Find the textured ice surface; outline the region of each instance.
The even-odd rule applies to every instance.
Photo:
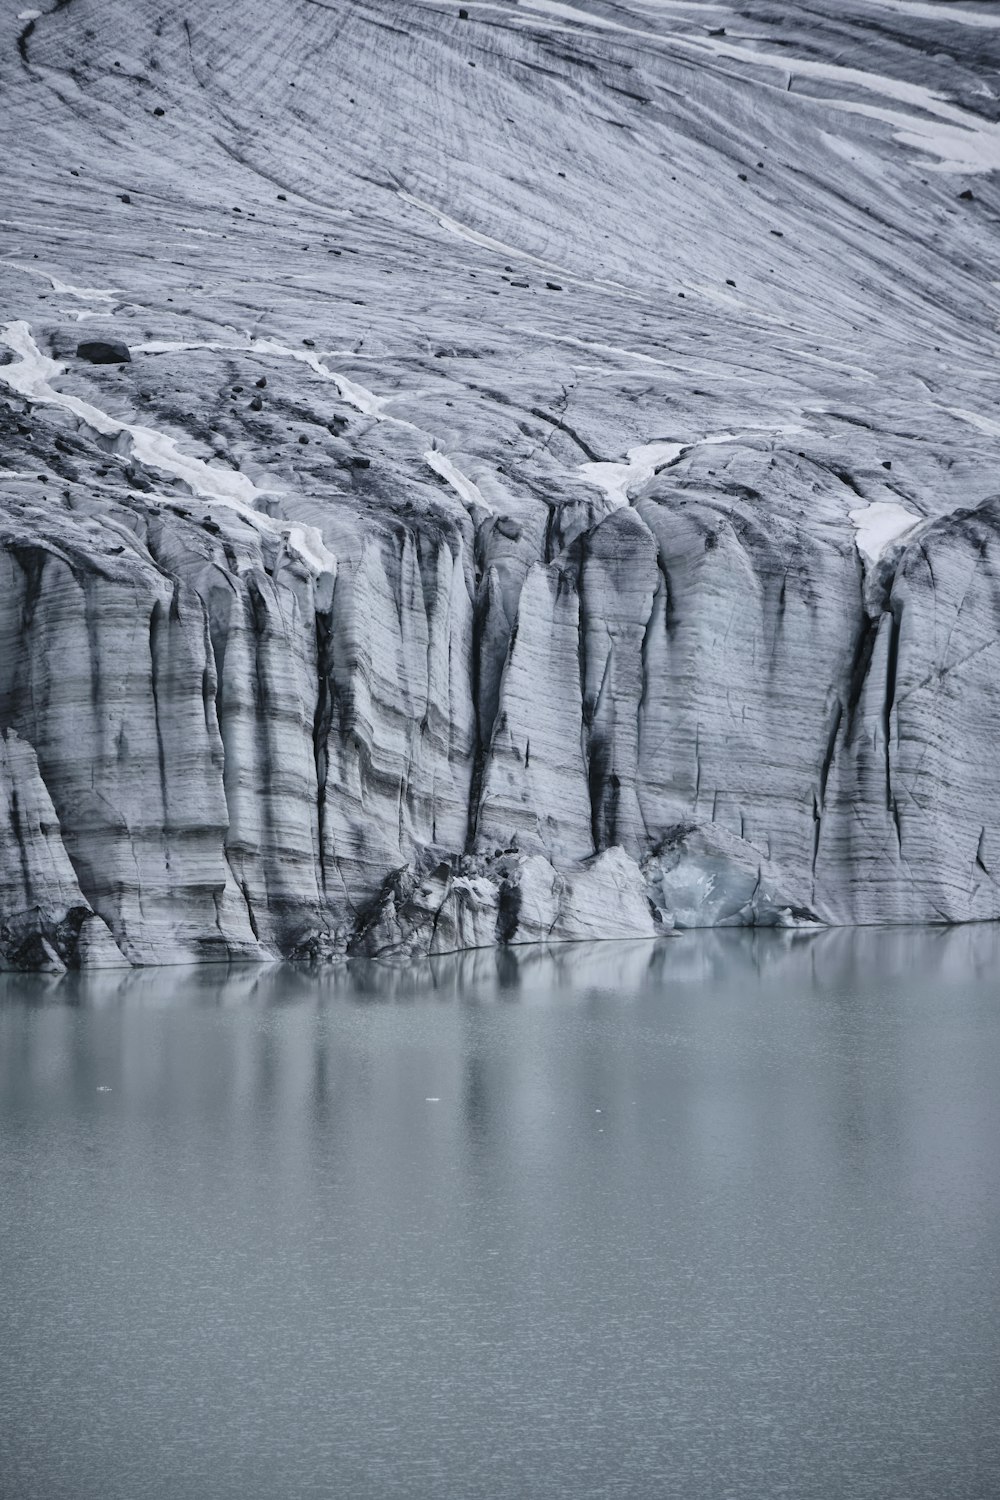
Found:
[[[875,501],[848,513],[856,529],[856,541],[860,553],[870,563],[876,562],[893,543],[899,540],[920,523],[920,517],[914,515],[897,502]]]
[[[646,936],[686,924],[952,921],[1000,917],[997,399],[1000,24],[989,6],[894,0],[579,3],[424,0],[206,4],[185,16],[148,3],[75,2],[0,22],[5,191],[0,231],[0,959],[20,966],[412,951],[587,936]],[[131,349],[130,365],[96,367],[75,358],[83,325]]]

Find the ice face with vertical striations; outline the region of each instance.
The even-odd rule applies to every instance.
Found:
[[[997,329],[1000,312],[1000,25],[987,4],[905,0],[712,0],[502,0],[286,0],[208,0],[187,20],[145,0],[77,1],[0,22],[5,184],[0,239],[0,965],[39,967],[426,952],[546,939],[651,937],[677,926],[961,921],[1000,918],[1000,515]]]

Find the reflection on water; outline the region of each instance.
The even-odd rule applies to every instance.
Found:
[[[666,941],[484,951],[407,965],[135,971],[64,977],[0,975],[0,1492],[14,1500],[349,1496],[364,1500],[712,1497],[985,1497],[1000,1494],[998,1300],[1000,1247],[1000,927],[695,933]]]
[[[854,987],[881,976],[915,975],[963,984],[996,974],[1000,947],[1000,923],[954,927],[838,928],[820,930],[718,929],[660,940],[540,945],[475,950],[434,959],[387,962],[356,960],[323,968],[201,965],[188,968],[97,971],[88,975],[0,975],[0,1000],[106,1005],[119,1000],[155,1004],[266,1004],[302,1000],[415,1000],[421,998],[503,998],[510,991],[619,988],[639,989],[648,984],[735,983],[775,979],[781,984]]]
[[[552,944],[477,950],[431,959],[392,962],[357,960],[326,967],[204,965],[181,968],[95,971],[88,975],[0,975],[0,1001],[109,1006],[118,1003],[162,1006],[205,1005],[261,1006],[340,999],[351,1001],[484,1000],[559,993],[709,985],[776,984],[822,990],[845,988],[863,1002],[869,985],[910,978],[947,985],[986,981],[999,971],[1000,923],[954,927],[834,928],[821,930],[723,929],[673,936],[667,940]]]

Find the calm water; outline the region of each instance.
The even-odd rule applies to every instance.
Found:
[[[329,971],[162,970],[87,981],[0,976],[0,1485],[4,1500],[562,1500],[745,1500],[961,1500],[1000,1497],[1000,931],[987,927],[951,931],[691,934],[672,941],[469,955],[401,969],[365,965]]]

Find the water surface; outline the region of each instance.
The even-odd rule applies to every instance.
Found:
[[[916,931],[692,934],[670,941],[472,954],[399,968],[169,970],[70,978],[0,976],[0,1488],[5,1500],[559,1500],[772,1500],[966,1500],[1000,1496],[1000,930],[981,927]]]

